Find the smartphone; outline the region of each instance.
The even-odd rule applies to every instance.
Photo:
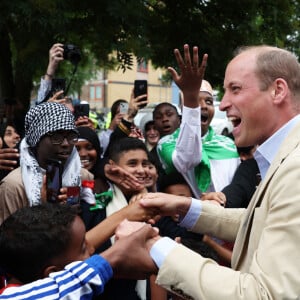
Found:
[[[119,106],[120,108],[119,110],[121,114],[127,114],[128,110],[129,104],[124,102],[121,102]]]
[[[47,162],[46,173],[47,197],[47,201],[52,202],[58,202],[58,198],[60,191],[61,186],[62,188],[62,172],[63,170],[61,161],[57,160],[48,160]]]
[[[135,80],[134,83],[134,97],[136,98],[138,96],[142,95],[147,94],[148,90],[148,85],[147,80]],[[146,106],[148,104],[142,104],[144,105],[140,105],[139,108],[142,108]],[[147,100],[147,97],[143,97],[145,98],[140,99],[140,101],[144,101]]]
[[[71,205],[75,205],[79,204],[80,200],[80,187],[78,186],[70,186],[68,187],[67,188],[67,204]]]
[[[74,106],[74,113],[75,119],[79,119],[77,118],[81,116],[85,116],[89,117],[89,114],[90,108],[89,104],[78,104]]]
[[[62,90],[65,91],[66,89],[66,79],[62,78],[54,78],[52,79],[51,92],[51,97],[57,92]],[[58,99],[63,99],[64,97],[64,93],[61,95],[60,95]]]

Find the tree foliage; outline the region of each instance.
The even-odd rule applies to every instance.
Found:
[[[48,60],[48,51],[54,42],[71,43],[79,46],[83,52],[83,57],[74,81],[73,87],[80,87],[83,81],[94,75],[98,67],[111,68],[119,64],[124,71],[132,64],[131,54],[151,60],[155,66],[166,67],[175,65],[173,48],[182,48],[182,44],[199,45],[201,53],[208,53],[209,61],[206,76],[212,83],[221,85],[226,63],[232,56],[234,49],[241,45],[263,43],[288,48],[298,53],[299,35],[299,5],[297,0],[246,0],[242,1],[222,0],[158,0],[84,0],[26,0],[2,0],[0,6],[0,98],[15,97],[23,101],[27,110],[33,84],[45,71]],[[60,66],[59,73],[66,78],[71,75],[73,65],[65,63]],[[118,55],[114,57],[110,55],[114,50]]]

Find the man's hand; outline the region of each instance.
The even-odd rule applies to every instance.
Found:
[[[63,55],[63,44],[59,43],[57,43],[53,45],[49,51],[49,61],[45,77],[46,80],[51,80],[53,77],[57,68],[59,63],[63,60],[64,60]]]
[[[225,206],[226,202],[226,195],[224,193],[220,192],[210,192],[208,193],[202,193],[201,198],[201,200],[206,201],[210,201],[215,204],[223,206]]]
[[[148,96],[146,95],[148,94],[141,95],[135,98],[134,95],[134,89],[132,89],[129,103],[128,112],[128,113],[124,115],[124,119],[128,121],[129,122],[133,122],[133,120],[141,106],[148,103],[148,100],[140,101],[142,99]]]
[[[92,119],[91,119],[86,116],[81,116],[76,119],[78,120],[75,120],[75,124],[77,128],[78,127],[83,126],[91,128],[93,130],[95,130],[95,127],[93,122]]]
[[[130,200],[129,204],[125,207],[120,210],[120,211],[124,216],[124,220],[125,218],[131,221],[149,222],[149,223],[154,224],[153,220],[156,219],[157,215],[157,209],[153,208],[146,208],[140,205],[138,197],[137,196],[139,195],[134,195]],[[144,193],[140,193],[140,197],[143,197]]]
[[[4,170],[8,170],[10,171],[14,169],[17,166],[20,155],[17,149],[9,148],[3,148],[5,149],[0,149],[0,169]]]
[[[191,60],[189,47],[186,43],[184,46],[184,57],[182,57],[179,50],[175,48],[174,52],[181,74],[179,75],[174,68],[169,67],[168,70],[171,74],[175,83],[180,89],[183,93],[184,97],[184,105],[190,107],[198,107],[199,105],[198,100],[200,87],[204,76],[207,62],[208,55],[206,54],[203,55],[202,61],[200,67],[199,64],[198,47],[193,47],[193,55]]]
[[[178,196],[170,194],[162,193],[149,193],[144,195],[144,197],[140,200],[140,204],[145,207],[148,208],[156,208],[161,216],[173,216],[177,214],[178,214],[182,217],[185,216],[188,211],[191,204],[192,199],[188,197]]]
[[[113,245],[101,254],[109,262],[113,269],[115,278],[144,279],[148,277],[149,275],[157,273],[158,269],[149,254],[149,251],[155,241],[160,238],[157,229],[142,222],[142,226],[130,226],[127,231],[123,225],[122,234],[120,234],[117,228],[116,232],[117,240]]]
[[[119,125],[121,121],[124,116],[124,114],[122,113],[117,113],[111,121],[109,128],[111,130],[115,130],[115,128]]]
[[[104,168],[105,176],[111,181],[121,186],[125,189],[143,190],[144,189],[144,185],[140,184],[137,178],[133,175],[129,173],[122,168],[116,165],[108,164],[106,164]]]

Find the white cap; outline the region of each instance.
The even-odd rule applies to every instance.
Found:
[[[213,91],[212,87],[209,82],[203,79],[202,82],[200,89],[200,92],[205,92],[209,93],[212,97],[213,95]]]

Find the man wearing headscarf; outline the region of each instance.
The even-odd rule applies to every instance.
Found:
[[[182,119],[180,127],[175,132],[160,139],[157,148],[159,156],[167,174],[169,174],[177,170],[183,175],[190,186],[195,197],[199,198],[201,194],[207,192],[220,191],[230,183],[237,168],[240,162],[236,147],[233,140],[225,136],[216,134],[210,125],[214,115],[214,108],[213,89],[208,81],[203,80],[199,91],[198,103],[187,103],[187,99],[183,99]]]
[[[30,109],[26,115],[25,120],[25,136],[20,145],[20,167],[14,170],[0,182],[0,224],[11,214],[18,209],[25,206],[31,206],[39,204],[43,199],[41,193],[43,183],[43,179],[46,172],[47,160],[52,159],[60,160],[63,166],[62,183],[62,187],[75,186],[80,186],[82,178],[92,177],[87,171],[82,170],[79,156],[74,145],[78,138],[78,133],[76,129],[72,113],[63,105],[56,103],[45,103]]]

